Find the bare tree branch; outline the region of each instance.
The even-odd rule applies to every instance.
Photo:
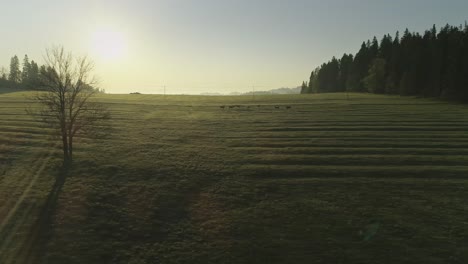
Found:
[[[37,117],[49,128],[51,128],[62,141],[62,145],[64,158],[64,163],[71,163],[73,158],[73,141],[76,136],[81,135],[94,135],[104,121],[110,119],[110,114],[103,104],[91,100],[97,91],[94,86],[97,85],[96,79],[92,74],[94,67],[93,63],[87,56],[79,57],[74,57],[71,52],[66,52],[63,47],[56,46],[46,50],[44,58],[46,63],[44,68],[40,70],[40,86],[41,90],[33,99],[38,102],[42,107],[38,110],[29,109],[27,112]]]

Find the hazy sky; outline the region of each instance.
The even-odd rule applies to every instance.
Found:
[[[101,87],[112,93],[138,91],[146,93],[162,93],[161,85],[167,85],[167,93],[185,93],[247,91],[252,84],[260,86],[257,90],[296,86],[306,79],[312,69],[334,56],[340,57],[344,53],[355,53],[363,40],[389,33],[393,34],[398,30],[402,31],[407,27],[412,31],[422,31],[434,24],[440,27],[446,24],[459,25],[468,19],[468,0],[462,0],[295,0],[222,0],[79,0],[17,0],[2,2],[0,6],[0,65],[8,67],[11,55],[17,54],[21,60],[26,53],[32,59],[41,62],[45,48],[55,44],[61,45],[77,54],[89,54],[96,63],[96,73],[101,80]]]

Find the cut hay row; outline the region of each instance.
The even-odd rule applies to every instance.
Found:
[[[17,207],[0,236],[0,262],[20,262],[31,248],[33,256],[41,255],[44,263],[221,263],[225,260],[237,263],[258,263],[257,253],[274,263],[312,263],[319,257],[330,263],[339,263],[337,255],[346,254],[340,262],[373,263],[400,263],[409,260],[424,263],[446,263],[451,256],[463,257],[468,231],[465,214],[468,197],[468,107],[441,101],[390,96],[351,94],[349,100],[342,94],[291,96],[241,97],[220,97],[129,95],[100,95],[98,100],[109,106],[112,113],[112,133],[107,137],[95,139],[77,138],[75,164],[58,198],[56,210],[51,215],[52,223],[45,228],[47,236],[37,243],[32,227],[51,187],[60,159],[60,147],[50,148],[47,144],[50,140],[23,111],[27,103],[20,94],[0,95],[0,152],[5,149],[9,154],[0,153],[0,161],[7,159],[9,163],[0,166],[0,211],[2,218]],[[44,160],[40,154],[47,150],[53,151],[46,167],[21,204],[17,204]],[[366,227],[376,223],[380,228],[373,239],[365,240]],[[220,109],[221,105],[240,105],[239,109]],[[291,109],[276,109],[275,105],[282,106],[291,105]]]

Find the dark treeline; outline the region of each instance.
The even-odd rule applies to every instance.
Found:
[[[437,31],[435,24],[431,30],[425,31],[423,35],[419,33],[411,33],[407,28],[401,37],[398,31],[395,36],[386,35],[379,41],[375,36],[372,41],[363,42],[359,51],[356,55],[346,54],[340,59],[334,57],[328,62],[323,64],[312,72],[309,81],[302,84],[301,93],[342,92],[348,91],[357,92],[367,92],[383,94],[415,95],[429,97],[454,97],[468,101],[468,24],[457,27],[448,25]]]
[[[40,66],[33,60],[30,61],[28,56],[26,55],[21,63],[19,59],[16,55],[11,58],[10,63],[9,71],[2,67],[0,71],[0,87],[3,87],[17,89],[27,89],[35,87],[39,82],[39,75],[41,70],[45,71],[45,66]]]
[[[14,55],[10,60],[10,66],[8,71],[5,67],[0,67],[0,88],[9,88],[15,90],[40,90],[41,86],[41,76],[47,75],[48,68],[44,65],[39,66],[34,60],[30,61],[28,55],[25,55],[21,63],[17,55]],[[100,90],[96,88],[89,86],[89,89],[93,89],[97,92],[104,92],[104,90]]]

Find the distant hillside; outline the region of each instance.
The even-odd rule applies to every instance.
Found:
[[[210,96],[218,96],[222,95],[221,93],[213,92],[204,92],[206,93],[202,93],[199,95]]]
[[[264,91],[258,91],[245,93],[246,95],[259,94],[257,95],[266,94],[300,94],[301,92],[301,87],[298,87],[294,88],[280,88]]]
[[[282,87],[284,88],[280,88],[263,91],[259,91],[243,93],[235,92],[230,93],[230,95],[253,95],[251,94],[258,95],[269,95],[273,94],[277,95],[284,94],[300,94],[301,92],[301,87],[291,88],[286,88]]]
[[[228,95],[233,96],[250,95],[254,94],[255,95],[269,95],[274,94],[278,95],[283,94],[285,95],[290,94],[300,94],[301,92],[301,87],[292,88],[288,88],[282,87],[284,88],[280,88],[262,91],[249,92],[243,93],[235,91],[228,94],[224,94],[216,92],[206,92],[200,93],[200,95],[209,96],[217,96]]]

